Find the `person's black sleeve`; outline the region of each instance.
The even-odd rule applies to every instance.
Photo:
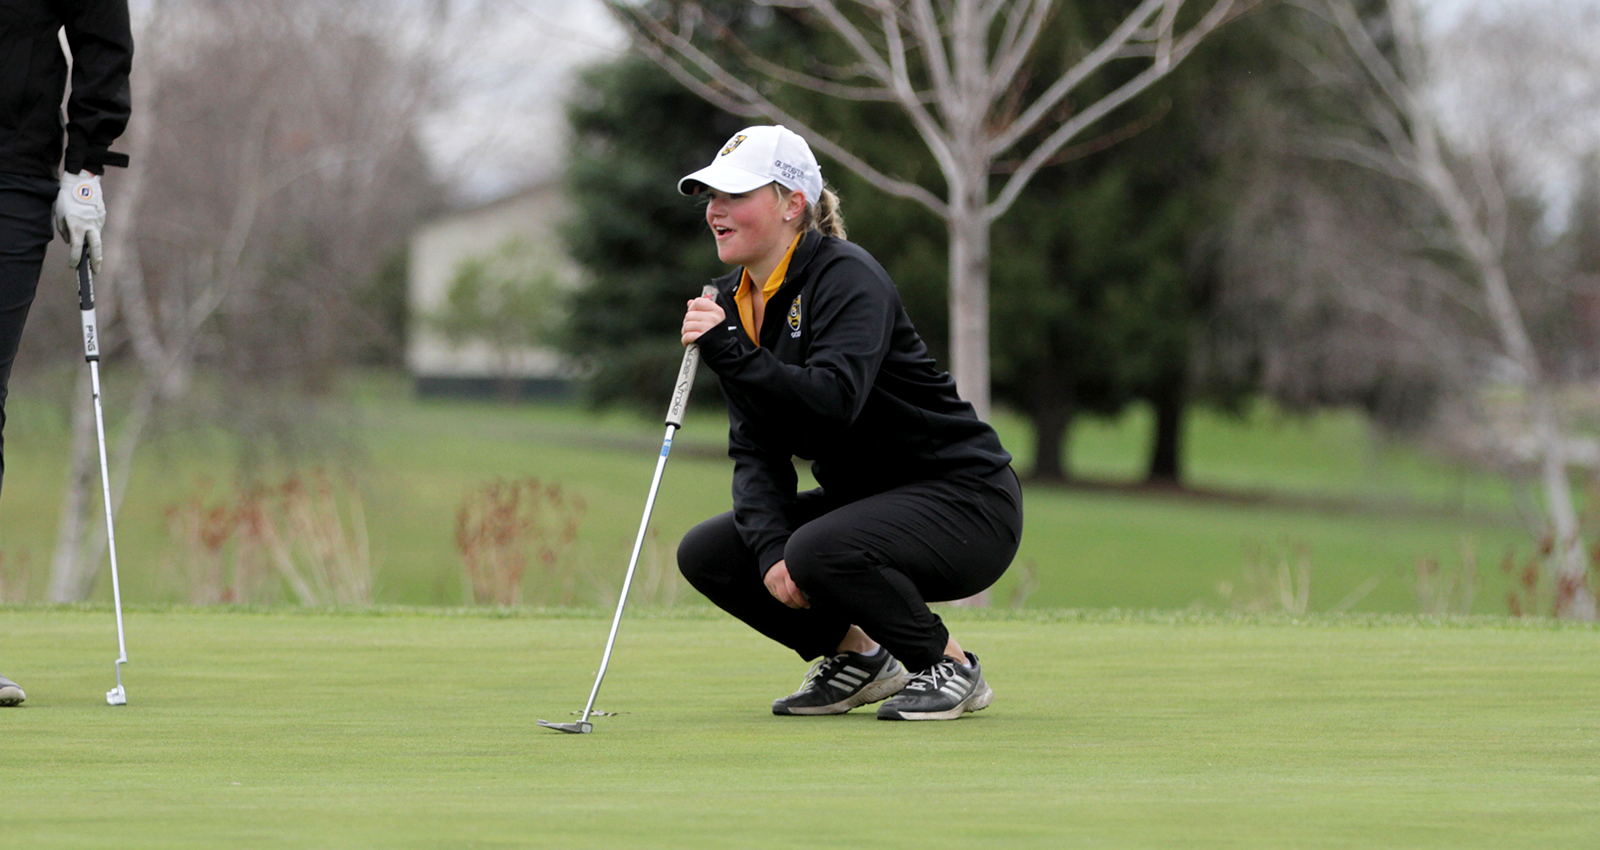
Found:
[[[793,426],[819,430],[817,437],[843,432],[860,414],[890,346],[898,306],[897,295],[886,274],[868,260],[848,255],[832,262],[809,297],[816,303],[802,304],[802,321],[809,323],[810,340],[804,365],[783,364],[771,351],[755,345],[729,321],[709,330],[697,340],[705,363],[768,417],[789,421]]]
[[[735,421],[731,424],[729,454],[735,463],[732,487],[735,526],[744,542],[756,552],[759,573],[762,577],[783,557],[786,544],[793,531],[787,509],[795,503],[798,477],[789,453],[764,449],[748,434],[748,424]]]
[[[68,174],[84,171],[102,175],[106,166],[127,166],[126,154],[113,153],[108,149],[126,127],[131,111],[129,80],[133,51],[127,0],[79,0],[66,3],[63,22],[67,41],[73,57],[71,94],[67,104],[67,143],[63,168]]]

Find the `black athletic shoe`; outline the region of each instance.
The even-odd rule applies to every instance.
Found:
[[[774,715],[824,715],[843,714],[856,707],[885,699],[899,691],[907,681],[908,675],[902,665],[885,649],[870,657],[851,651],[820,659],[812,666],[797,692],[774,702],[772,708]]]
[[[4,676],[0,676],[0,706],[14,706],[23,702],[26,697],[21,688]]]
[[[883,720],[953,720],[965,713],[983,710],[993,701],[993,691],[984,680],[977,657],[968,651],[969,668],[948,656],[927,670],[912,675],[909,682],[897,696],[885,702],[878,708],[877,717]]]

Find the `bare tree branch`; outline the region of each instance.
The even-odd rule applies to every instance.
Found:
[[[959,100],[951,78],[950,59],[945,48],[944,38],[935,13],[929,0],[911,0],[911,10],[912,30],[923,55],[923,62],[931,80],[936,97],[936,101],[945,112],[945,120],[950,121],[954,116],[948,110]]]
[[[764,117],[789,127],[827,154],[863,176],[885,192],[922,203],[937,214],[944,215],[946,203],[919,185],[884,174],[858,157],[773,104],[753,88],[727,73],[706,58],[717,86],[703,81],[651,40],[645,39],[638,42],[640,48],[683,85],[726,111],[749,117]],[[650,20],[640,20],[640,24],[649,28],[651,34],[664,39],[676,49],[679,41],[677,35],[658,28]]]
[[[1417,175],[1404,161],[1389,150],[1380,149],[1355,140],[1335,137],[1308,137],[1297,140],[1296,152],[1311,157],[1344,162],[1377,172],[1392,179],[1425,188],[1419,181]]]
[[[990,98],[997,97],[1008,88],[1033,50],[1051,13],[1052,5],[1044,0],[1031,0],[1014,4],[1009,15],[996,52],[991,78],[993,82],[989,91]],[[1022,11],[1030,12],[1023,16]]]
[[[1384,94],[1396,107],[1404,109],[1408,106],[1409,91],[1394,68],[1381,52],[1371,35],[1361,23],[1354,9],[1348,5],[1340,3],[1329,7],[1333,23],[1344,36],[1353,53]]]
[[[1158,107],[1147,114],[1121,127],[1079,144],[1064,148],[1045,163],[1045,167],[1066,163],[1105,150],[1145,132],[1171,111],[1171,100],[1164,100]],[[999,161],[992,166],[991,172],[995,174],[1012,174],[1022,165],[1021,161]]]
[[[1071,68],[1035,100],[1032,106],[1021,115],[1007,128],[991,140],[987,151],[992,156],[999,156],[1016,144],[1055,111],[1065,97],[1086,79],[1114,58],[1119,50],[1127,44],[1150,16],[1161,7],[1165,0],[1144,0],[1104,41]]]
[[[990,221],[996,220],[1005,213],[1020,195],[1028,182],[1065,144],[1084,129],[1144,91],[1166,74],[1171,65],[1182,60],[1200,42],[1201,38],[1225,20],[1233,0],[1218,0],[1206,17],[1181,39],[1170,47],[1166,63],[1157,63],[1068,120],[1036,147],[1007,181],[986,212]]]
[[[886,86],[871,87],[844,84],[807,74],[797,72],[767,60],[750,50],[737,39],[730,38],[729,43],[736,46],[741,52],[741,58],[753,70],[780,82],[839,99],[866,102],[898,102],[895,92]]]

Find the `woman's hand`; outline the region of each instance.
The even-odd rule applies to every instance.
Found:
[[[792,580],[784,560],[780,560],[769,569],[764,578],[765,585],[773,597],[788,607],[798,609],[809,608],[810,604],[808,599]]]
[[[683,346],[691,345],[704,333],[724,321],[726,317],[725,312],[713,299],[702,297],[689,300],[682,327],[681,338]]]

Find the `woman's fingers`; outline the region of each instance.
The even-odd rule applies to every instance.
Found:
[[[763,581],[772,596],[787,606],[798,609],[810,607],[809,600],[793,581],[787,569],[786,562],[780,560],[768,572]]]
[[[726,315],[714,300],[703,297],[692,299],[688,302],[681,332],[681,341],[686,346],[692,344],[704,333],[723,321]]]
[[[786,574],[785,579],[786,587],[785,604],[792,608],[801,609],[809,608],[810,604],[805,595]]]

